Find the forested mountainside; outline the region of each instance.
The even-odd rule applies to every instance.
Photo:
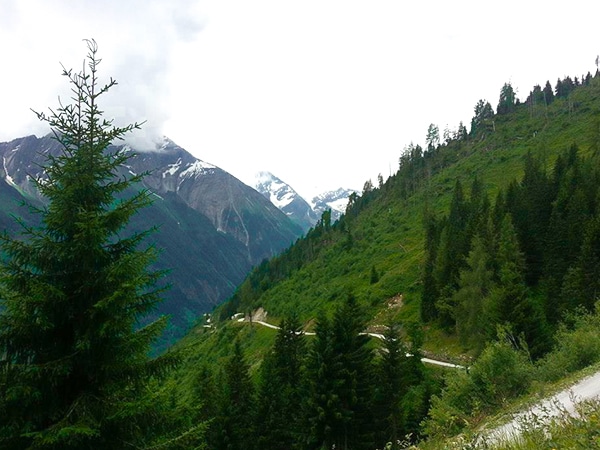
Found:
[[[299,448],[379,448],[408,434],[410,441],[456,431],[526,391],[534,379],[555,379],[600,358],[600,351],[571,363],[556,355],[576,354],[574,334],[589,325],[599,291],[600,243],[600,121],[600,75],[560,79],[555,88],[535,86],[524,101],[517,100],[510,84],[503,85],[496,109],[484,99],[476,103],[470,129],[462,124],[441,134],[433,123],[427,133],[425,148],[411,143],[399,157],[399,171],[376,187],[368,181],[361,195],[352,195],[345,215],[335,222],[327,212],[312,229],[285,252],[259,265],[204,325],[192,331],[179,345],[189,350],[189,360],[178,376],[182,404],[214,395],[226,401],[198,414],[200,418],[216,417],[215,428],[233,440],[251,433],[277,443],[276,432]],[[411,358],[414,369],[400,369],[405,352],[417,356],[421,353],[471,366],[472,370],[456,379]],[[244,421],[227,407],[239,388],[245,391]],[[317,332],[303,336],[302,350],[281,350],[300,330]],[[359,330],[393,334],[382,342],[358,336]],[[260,325],[265,321],[282,326],[279,333]],[[221,437],[209,435],[215,448],[222,448]],[[273,421],[267,431],[259,427],[266,418]],[[401,349],[388,348],[395,341],[403,342]],[[301,367],[291,376],[285,367]],[[245,388],[236,384],[244,372]],[[299,354],[294,363],[284,358]],[[217,376],[222,386],[210,383]],[[266,443],[258,448],[278,448]]]

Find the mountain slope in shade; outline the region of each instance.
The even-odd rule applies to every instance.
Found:
[[[157,225],[158,229],[148,241],[163,250],[155,268],[171,270],[166,280],[173,287],[164,294],[164,301],[159,307],[159,313],[171,314],[175,327],[184,328],[200,314],[210,310],[230,296],[252,266],[286,248],[302,233],[301,229],[261,195],[223,170],[199,160],[167,138],[154,152],[139,153],[128,161],[128,166],[123,168],[123,174],[149,172],[143,183],[154,195],[154,203],[134,216],[129,228],[135,231]],[[0,187],[0,224],[11,233],[18,233],[19,228],[10,214],[23,217],[26,222],[33,223],[40,219],[18,204],[25,198],[37,205],[43,204],[31,179],[43,176],[41,167],[49,154],[57,155],[61,150],[59,144],[48,136],[41,138],[29,136],[0,144],[0,157],[2,161]],[[132,151],[128,146],[112,147],[107,151]]]
[[[316,224],[318,217],[308,202],[297,193],[293,188],[271,173],[265,171],[261,171],[256,174],[254,185],[255,189],[282,211],[294,222],[306,231]]]

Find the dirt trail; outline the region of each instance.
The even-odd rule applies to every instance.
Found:
[[[465,366],[450,363],[429,358],[420,358],[423,363],[441,366],[450,368],[461,369],[465,369]],[[256,323],[269,328],[278,330],[280,327],[266,322],[261,320],[252,320],[252,323]],[[378,333],[366,333],[359,333],[365,335],[383,340],[384,336]],[[309,336],[313,336],[316,334],[313,332],[304,332],[305,335]],[[247,319],[239,319],[242,321],[247,322]],[[413,356],[410,354],[405,355],[408,357]]]
[[[575,384],[540,402],[527,410],[517,414],[511,421],[503,425],[488,431],[482,433],[482,440],[489,444],[497,443],[505,441],[513,440],[519,436],[521,432],[521,425],[524,421],[531,423],[532,419],[538,420],[548,421],[566,411],[570,414],[575,414],[575,403],[600,397],[600,371],[590,376],[584,378]]]

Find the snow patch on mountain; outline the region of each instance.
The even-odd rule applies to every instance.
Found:
[[[293,188],[269,172],[261,171],[256,174],[255,189],[266,197],[277,207],[282,210],[293,202],[295,198],[300,197]]]
[[[167,169],[162,173],[162,177],[164,178],[168,175],[173,176],[178,172],[181,166],[182,161],[180,157],[175,164],[169,164]]]
[[[187,168],[181,172],[180,177],[184,178],[189,177],[200,175],[208,173],[217,167],[213,165],[200,160],[196,160],[195,162],[187,166]]]
[[[5,178],[8,184],[14,187],[16,187],[17,186],[14,181],[12,177],[9,174],[6,164],[6,157],[3,157],[3,167],[5,174]]]

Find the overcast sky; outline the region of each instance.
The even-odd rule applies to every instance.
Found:
[[[83,38],[94,38],[99,45],[100,75],[116,77],[119,84],[105,100],[104,109],[119,122],[147,120],[143,133],[135,136],[135,145],[145,147],[164,134],[199,158],[223,168],[244,181],[256,170],[270,170],[306,197],[341,186],[360,190],[366,180],[395,172],[403,148],[411,142],[423,144],[429,123],[455,130],[461,120],[468,126],[477,100],[488,99],[495,109],[502,84],[510,81],[523,101],[534,84],[555,83],[558,77],[577,76],[596,70],[595,59],[600,52],[600,41],[597,36],[600,5],[597,1],[559,2],[537,1],[425,1],[377,0],[351,1],[224,0],[206,1],[182,0],[0,0],[0,142],[30,134],[45,135],[48,131],[30,111],[57,107],[57,96],[68,97],[60,63],[79,70],[86,52]]]

